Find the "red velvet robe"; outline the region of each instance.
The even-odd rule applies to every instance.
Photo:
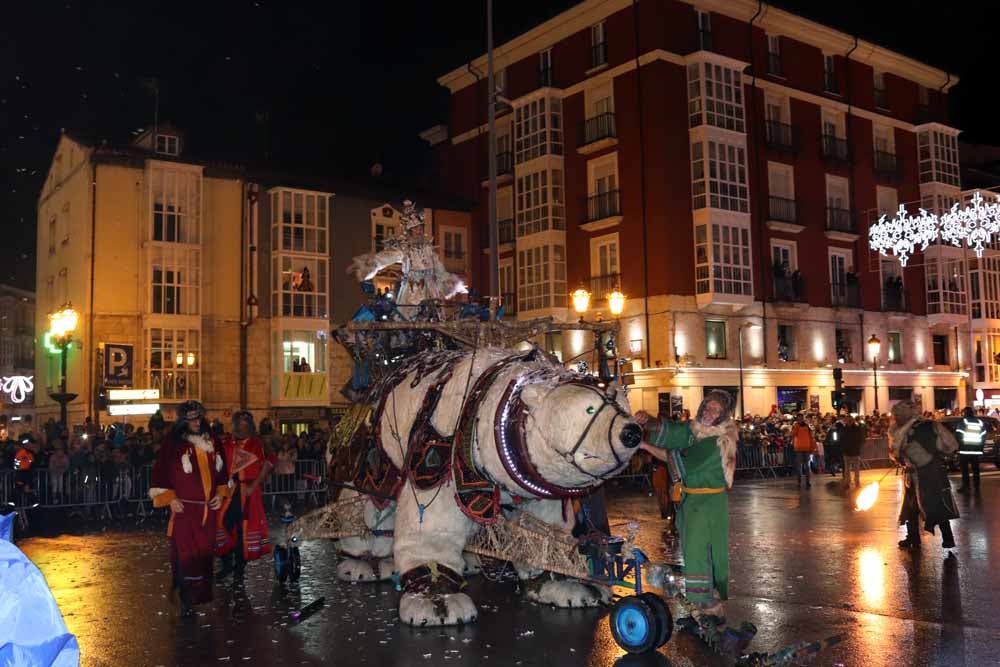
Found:
[[[207,503],[215,495],[228,496],[226,467],[221,446],[209,433],[205,435],[212,447],[211,451],[204,451],[184,436],[178,437],[171,433],[164,438],[153,467],[150,494],[155,507],[168,507],[172,499],[180,499],[184,505],[184,511],[180,513],[171,512],[167,533],[170,540],[171,560],[175,585],[187,596],[190,605],[208,601],[212,598],[214,543],[217,511],[209,508]]]
[[[217,515],[216,554],[222,556],[235,549],[239,541],[236,525],[227,530],[224,520],[232,502],[240,501],[241,505],[241,525],[244,561],[255,560],[272,552],[263,500],[263,484],[259,485],[252,495],[246,496],[246,487],[261,474],[266,461],[273,467],[275,462],[274,454],[266,451],[263,444],[255,435],[243,440],[238,440],[230,434],[223,446],[227,471],[232,469],[235,450],[240,448],[256,457],[255,461],[237,473],[239,481],[239,498],[231,496],[227,498]]]

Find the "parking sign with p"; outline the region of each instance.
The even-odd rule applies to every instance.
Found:
[[[104,387],[120,387],[131,386],[133,382],[134,346],[129,344],[116,344],[106,343],[104,347]]]

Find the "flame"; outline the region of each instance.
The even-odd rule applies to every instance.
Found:
[[[878,482],[873,482],[866,486],[859,494],[856,500],[856,510],[861,511],[867,511],[872,507],[877,499],[879,490],[879,486]]]

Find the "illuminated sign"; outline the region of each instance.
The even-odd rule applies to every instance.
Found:
[[[50,354],[55,355],[61,354],[61,348],[53,342],[54,333],[51,331],[46,331],[43,336],[43,346]]]
[[[154,414],[160,409],[160,405],[156,403],[148,404],[132,404],[110,405],[108,409],[109,415],[114,416],[141,415],[150,415]]]
[[[0,379],[0,392],[6,394],[12,403],[21,403],[26,399],[28,394],[32,392],[34,388],[33,381],[33,376],[5,376]]]
[[[108,393],[108,399],[114,401],[141,400],[158,400],[160,397],[160,389],[111,389]]]

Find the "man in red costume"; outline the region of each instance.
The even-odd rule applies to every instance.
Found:
[[[179,592],[182,615],[192,615],[192,605],[212,600],[213,573],[212,569],[217,511],[228,494],[227,475],[222,448],[212,435],[201,404],[196,401],[187,401],[178,406],[176,423],[163,440],[154,465],[149,493],[155,507],[169,507],[171,512],[167,532],[170,542],[173,588]]]
[[[231,494],[223,502],[222,508],[217,517],[216,552],[222,559],[222,568],[217,575],[223,577],[235,570],[238,577],[243,574],[245,563],[270,553],[272,549],[269,536],[263,501],[264,484],[274,465],[274,454],[266,450],[262,442],[257,436],[252,414],[247,411],[236,411],[232,418],[232,434],[223,443],[226,465],[231,477]]]

